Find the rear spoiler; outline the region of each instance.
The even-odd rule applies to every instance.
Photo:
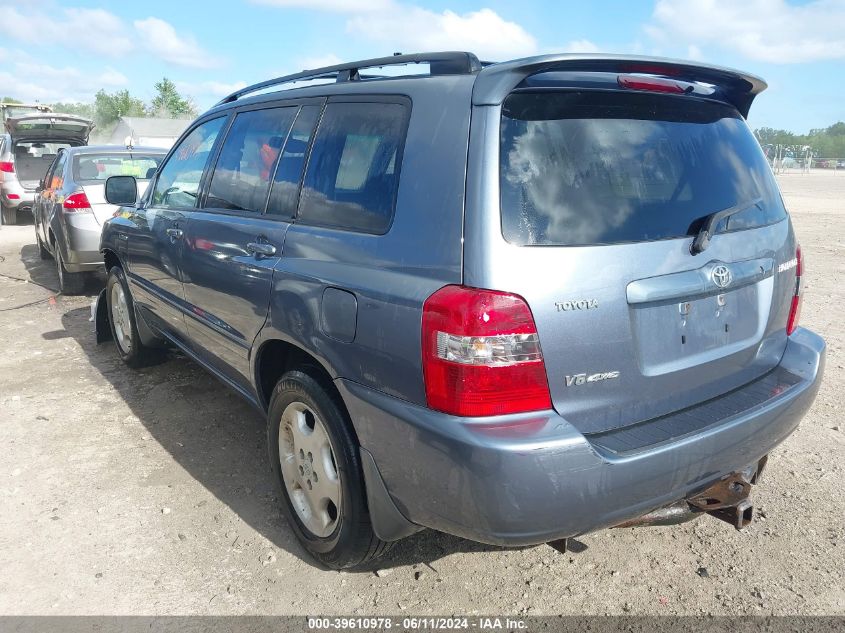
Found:
[[[767,87],[766,82],[759,77],[731,69],[657,57],[637,56],[621,56],[610,54],[561,54],[532,57],[486,66],[479,72],[473,88],[473,105],[500,105],[506,97],[528,77],[543,72],[558,71],[642,73],[693,82],[699,82],[716,86],[725,98],[746,118],[754,98]]]

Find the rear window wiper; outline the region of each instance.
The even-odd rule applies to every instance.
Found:
[[[691,245],[690,249],[691,255],[696,255],[704,251],[708,246],[715,230],[719,223],[724,219],[754,206],[760,207],[763,198],[758,198],[753,200],[740,203],[731,207],[712,213],[704,217],[700,228]]]

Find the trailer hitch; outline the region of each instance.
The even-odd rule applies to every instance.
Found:
[[[686,500],[690,507],[707,513],[734,526],[739,531],[750,524],[753,518],[753,506],[749,498],[752,483],[746,478],[745,473],[733,473],[710,487]]]
[[[767,462],[767,456],[763,456],[757,463],[742,471],[732,473],[704,490],[647,513],[614,526],[619,528],[628,527],[663,526],[678,524],[695,519],[706,513],[733,525],[739,531],[750,524],[753,518],[753,505],[749,498],[752,485],[758,483],[761,474]]]

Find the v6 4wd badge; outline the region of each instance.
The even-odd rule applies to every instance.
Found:
[[[584,373],[573,375],[569,375],[565,376],[566,384],[567,387],[583,385],[583,384],[597,382],[617,378],[621,375],[619,371],[610,371],[591,374]]]

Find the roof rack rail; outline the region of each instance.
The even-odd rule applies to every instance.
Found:
[[[232,93],[220,101],[217,105],[233,102],[247,94],[271,87],[304,80],[333,79],[339,82],[354,81],[366,78],[360,74],[360,69],[384,67],[382,66],[429,63],[431,75],[469,74],[480,71],[483,65],[474,54],[469,52],[450,51],[412,54],[397,54],[387,57],[376,58],[319,68],[271,79],[248,86]]]

